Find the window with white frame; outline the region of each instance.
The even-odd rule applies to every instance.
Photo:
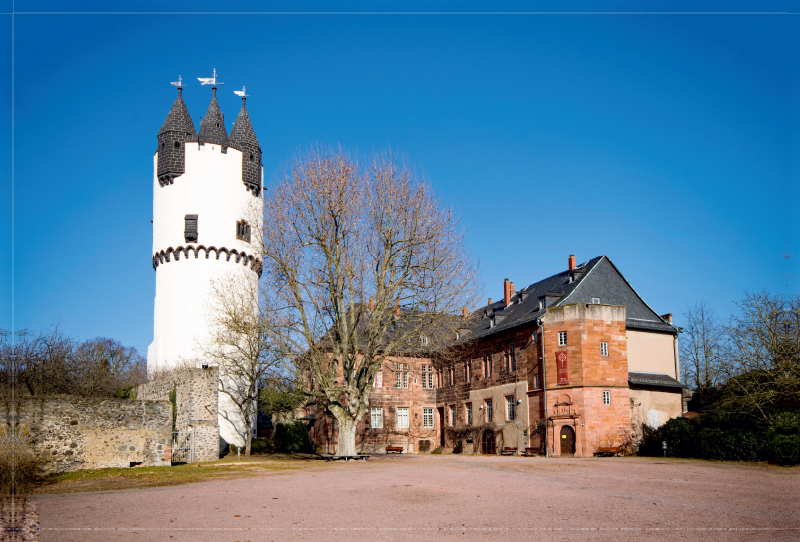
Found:
[[[456,414],[455,409],[455,405],[449,405],[449,424],[451,427],[455,425]]]
[[[403,385],[403,389],[408,389],[409,385],[409,365],[405,362],[402,366]]]
[[[422,389],[433,389],[433,365],[422,365],[421,370]]]
[[[600,298],[598,297],[592,297],[591,299],[591,303],[594,304],[600,304]]]
[[[539,389],[540,387],[540,381],[539,376],[540,375],[536,374],[534,376],[534,389]]]
[[[515,407],[514,396],[505,396],[506,404],[506,421],[514,421],[515,417]]]
[[[558,333],[558,344],[559,346],[563,346],[567,345],[567,333],[566,331],[562,331]]]
[[[603,404],[606,405],[610,405],[611,403],[611,395],[610,391],[604,390],[603,393]]]
[[[428,346],[428,337],[423,335],[423,336],[420,337],[420,345],[424,347]]]
[[[472,403],[465,403],[465,407],[466,421],[467,425],[472,425],[472,419],[473,421],[472,414],[473,416],[472,409]]]
[[[423,427],[429,429],[434,428],[434,408],[423,408]]]
[[[371,407],[371,428],[376,429],[383,428],[383,415],[382,408],[378,407]]]
[[[608,343],[606,342],[600,342],[600,348],[601,356],[608,356]]]
[[[492,399],[486,399],[485,402],[485,411],[486,423],[491,423],[493,420],[493,416]]]
[[[409,429],[409,409],[405,407],[400,407],[402,408],[397,408],[397,429]]]

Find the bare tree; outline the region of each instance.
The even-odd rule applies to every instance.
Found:
[[[748,293],[743,301],[737,304],[740,311],[731,317],[724,329],[728,344],[721,366],[722,372],[727,380],[727,392],[721,398],[722,404],[728,411],[737,411],[771,424],[775,410],[783,399],[800,397],[800,296],[772,295],[765,291],[754,294]]]
[[[253,425],[255,421],[260,390],[264,383],[273,381],[278,377],[280,362],[272,345],[265,320],[266,312],[259,304],[260,299],[258,282],[254,277],[232,275],[212,283],[213,294],[210,314],[212,334],[211,340],[206,344],[200,346],[207,360],[219,367],[219,391],[228,397],[238,410],[245,427],[245,454],[249,456],[251,452]],[[234,426],[239,425],[236,420],[230,420]],[[252,273],[245,269],[245,273]]]
[[[712,387],[720,382],[722,376],[722,358],[724,341],[723,328],[712,307],[706,301],[701,301],[683,311],[683,316],[686,323],[683,329],[683,336],[680,343],[681,370],[684,382],[696,390]]]
[[[475,304],[477,267],[465,246],[464,235],[452,211],[441,205],[424,179],[390,154],[374,155],[364,167],[341,151],[311,151],[294,161],[265,199],[265,219],[262,232],[266,297],[266,328],[282,360],[310,385],[308,391],[335,417],[339,430],[337,456],[355,456],[356,426],[369,409],[369,395],[375,375],[388,357],[431,352],[454,337],[462,307]]]

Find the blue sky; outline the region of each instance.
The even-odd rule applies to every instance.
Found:
[[[0,328],[11,329],[14,286],[13,327],[40,330],[60,321],[64,331],[78,338],[111,337],[145,352],[151,341],[155,274],[151,266],[152,159],[158,131],[177,94],[169,82],[183,76],[185,100],[197,127],[210,101],[210,89],[195,82],[215,68],[223,82],[218,98],[229,130],[241,104],[232,91],[247,85],[249,114],[262,147],[266,180],[299,149],[314,145],[339,145],[362,154],[392,147],[425,172],[442,198],[464,221],[471,251],[480,258],[487,296],[500,297],[505,276],[521,287],[565,268],[570,253],[581,262],[606,253],[655,311],[677,313],[705,298],[725,317],[746,291],[798,292],[800,63],[798,18],[789,15],[483,14],[133,14],[129,11],[214,11],[218,2],[115,2],[115,14],[84,14],[109,9],[106,2],[18,2],[5,2],[4,26],[14,31],[1,39],[3,66],[13,83],[0,88],[0,145],[13,151],[0,156],[2,204],[0,224]],[[362,11],[374,8],[368,3],[241,3],[239,10]],[[380,3],[383,11],[452,10],[452,4]],[[562,3],[505,3],[491,7],[505,11],[565,9]],[[707,3],[707,11],[753,9],[745,3]],[[691,4],[675,2],[649,5],[659,11],[682,11]],[[607,2],[602,11],[631,11],[635,2]],[[597,3],[572,2],[570,11],[597,10]],[[458,3],[463,11],[483,11],[488,4]],[[758,4],[764,11],[783,11],[789,3]],[[46,13],[47,8],[85,13]]]

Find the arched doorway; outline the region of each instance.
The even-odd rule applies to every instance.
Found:
[[[572,427],[568,426],[562,426],[560,433],[560,455],[574,455],[575,451],[575,433]]]

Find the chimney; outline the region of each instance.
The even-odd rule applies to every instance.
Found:
[[[465,319],[468,317],[469,313],[468,309],[465,305],[462,309],[462,318]]]
[[[370,296],[369,301],[369,308],[370,312],[373,312],[375,309],[375,301],[374,297]]]
[[[576,260],[574,255],[570,255],[568,259],[568,268],[570,272],[574,271],[574,270],[576,266]]]
[[[395,311],[395,316],[398,317],[400,316],[400,303],[401,302],[397,301]]]
[[[510,285],[510,294],[513,298],[513,296],[515,293],[515,287],[513,282],[511,282]]]
[[[506,307],[510,304],[511,288],[510,283],[508,278],[507,277],[504,281],[504,306]]]
[[[491,306],[493,301],[492,298],[488,298],[488,306]]]
[[[666,320],[671,324],[672,322],[673,313],[669,313],[661,316],[662,318]]]

